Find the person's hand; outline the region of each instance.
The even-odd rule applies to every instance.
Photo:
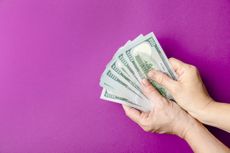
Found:
[[[141,112],[133,108],[123,105],[126,115],[140,126],[146,131],[150,132],[165,133],[175,134],[183,138],[186,134],[186,132],[190,129],[194,122],[197,122],[179,106],[174,102],[166,100],[147,80],[143,80],[143,92],[153,105],[152,111],[148,112]]]
[[[213,103],[213,100],[209,95],[202,81],[198,71],[196,67],[192,65],[186,64],[185,63],[174,58],[170,58],[169,60],[173,68],[178,76],[178,80],[176,81],[172,79],[165,74],[159,71],[153,70],[148,73],[149,78],[156,81],[157,82],[166,88],[172,95],[177,103],[195,117],[200,112],[206,108],[209,104]]]

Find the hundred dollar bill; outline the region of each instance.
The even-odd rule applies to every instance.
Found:
[[[114,61],[110,63],[110,65],[105,69],[112,70],[110,71],[116,73],[116,76],[122,81],[130,87],[130,88],[138,93],[138,95],[141,95],[142,97],[146,97],[145,96],[142,91],[140,85],[136,83],[136,82],[132,80],[132,76],[130,76],[126,70],[123,69],[125,68],[120,65],[118,60],[114,60]]]
[[[133,44],[137,43],[141,39],[145,36],[142,35],[139,35],[139,36],[130,43],[129,43],[123,48],[121,48],[120,52],[116,54],[117,63],[119,63],[119,66],[122,67],[121,70],[125,71],[130,75],[128,76],[132,77],[133,82],[134,82],[140,86],[141,86],[141,82],[142,80],[139,76],[138,78],[138,74],[135,70],[135,67],[130,63],[127,57],[126,57],[124,52],[126,49],[127,48]]]
[[[143,36],[141,33],[140,35],[135,38],[135,39],[131,41],[132,40],[127,41],[125,45],[119,48],[114,55],[113,58],[114,60],[117,56],[117,55],[121,53],[122,51],[122,49],[124,49],[130,45],[134,42],[135,42],[139,39],[144,37]],[[112,60],[111,59],[111,61],[112,61]]]
[[[161,71],[169,75],[171,78],[176,79],[176,77],[175,73],[171,67],[166,56],[163,51],[156,39],[153,33],[150,33],[128,47],[126,47],[124,51],[124,55],[128,61],[133,67],[133,71],[135,71],[135,73],[141,80],[144,79],[148,78],[147,73],[152,69],[160,70]],[[164,96],[169,99],[173,99],[173,98],[169,92],[163,87],[156,82],[151,80],[150,80],[154,87]]]
[[[141,85],[141,80],[138,76],[133,69],[132,65],[128,61],[125,57],[124,53],[122,53],[117,56],[117,60],[120,65],[121,68],[122,66],[122,70],[129,74],[129,76],[133,78],[133,81],[140,85]]]
[[[113,61],[116,59],[116,55],[120,53],[122,49],[123,49],[129,45],[133,42],[143,37],[143,35],[141,34],[132,41],[130,40],[125,43],[125,45],[121,46],[116,52],[113,56],[109,63],[108,63],[106,67]]]
[[[113,102],[127,105],[128,106],[138,109],[142,111],[149,111],[149,107],[147,107],[140,105],[136,104],[129,100],[129,99],[118,96],[115,94],[103,88],[100,98],[104,100],[112,101]]]
[[[106,69],[103,74],[101,80],[100,84],[101,86],[106,88],[105,84],[109,84],[111,86],[116,89],[120,89],[117,91],[123,93],[121,94],[129,95],[133,95],[133,99],[134,97],[138,103],[137,99],[138,100],[140,101],[143,100],[147,100],[147,99],[138,93],[137,90],[134,89],[126,83],[125,84],[124,80],[115,75],[115,74],[112,70]]]
[[[127,74],[127,77],[134,79],[136,78],[134,77],[133,77],[132,73],[127,69],[126,65],[124,65],[120,60],[119,61],[115,55],[114,55],[113,59],[107,64],[106,68],[107,70],[110,66],[111,68],[111,65],[115,63],[116,67],[120,69],[126,76]],[[128,41],[125,46],[124,46],[120,48],[119,49],[117,52],[121,52],[121,50],[125,48],[131,41]],[[117,53],[116,55],[118,55]]]
[[[118,54],[121,50],[122,49],[128,45],[128,44],[132,42],[132,40],[131,42],[130,40],[126,42],[125,45],[120,47],[113,56],[112,58],[106,66],[107,68],[108,66],[108,65],[116,59],[115,56],[116,58],[116,54]]]
[[[104,88],[111,92],[112,92],[117,95],[121,95],[119,96],[130,100],[134,103],[144,106],[149,106],[147,107],[151,108],[151,104],[147,98],[140,95],[138,95],[137,91],[132,89],[125,83],[119,78],[112,73],[111,70],[107,70],[109,71],[104,71],[102,78],[100,82],[100,85]]]
[[[142,92],[141,87],[142,86],[141,81],[147,78],[148,80],[147,73],[152,69],[160,70],[165,73],[170,77],[176,80],[177,76],[170,65],[166,56],[158,41],[153,33],[151,33],[145,36],[140,35],[132,41],[128,41],[124,46],[120,47],[111,60],[107,65],[105,70],[102,75],[100,80],[100,84],[103,88],[101,95],[102,99],[114,102],[125,104],[138,109],[146,111],[151,109],[154,104],[147,99]],[[156,89],[164,96],[169,99],[173,99],[170,93],[163,87],[153,80],[149,80]]]

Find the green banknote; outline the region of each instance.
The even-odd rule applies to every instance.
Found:
[[[107,64],[106,68],[101,77],[100,84],[103,89],[101,95],[101,99],[113,102],[125,104],[131,107],[133,107],[142,111],[148,111],[155,105],[148,100],[145,96],[142,91],[142,86],[141,81],[144,79],[148,79],[147,74],[151,69],[155,69],[161,71],[176,81],[177,77],[169,62],[164,52],[156,38],[152,32],[144,36],[140,35],[132,41],[128,41],[124,46],[120,47],[113,57],[111,61]],[[164,96],[168,99],[173,99],[170,93],[163,87],[156,82],[149,79],[153,86]]]

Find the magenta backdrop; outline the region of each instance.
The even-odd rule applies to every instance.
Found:
[[[169,135],[162,135],[145,133],[125,116],[120,105],[109,103],[99,99],[101,89],[98,84],[100,76],[106,64],[119,46],[123,45],[127,40],[132,39],[141,33],[145,34],[152,31],[156,34],[166,53],[169,57],[173,56],[195,65],[199,68],[205,83],[211,95],[218,101],[230,101],[230,20],[230,0],[224,0],[135,0],[23,0],[0,0],[0,128],[0,153],[92,153],[169,153],[191,153],[189,146],[182,140],[175,136]],[[230,147],[230,135],[218,129],[209,128],[214,134]]]

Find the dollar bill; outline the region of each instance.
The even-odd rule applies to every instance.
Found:
[[[120,77],[119,77],[116,75],[115,74],[112,70],[107,69],[107,71],[106,69],[102,76],[101,83],[100,83],[103,87],[107,88],[108,87],[104,86],[105,82],[106,84],[110,84],[113,88],[118,89],[119,89],[118,92],[122,92],[120,93],[127,96],[132,95],[131,97],[135,99],[136,103],[140,100],[141,101],[148,100],[140,94],[139,95],[138,91],[133,88],[128,84]],[[112,90],[111,88],[110,90]]]
[[[103,88],[103,90],[102,90],[100,98],[104,100],[110,101],[121,104],[124,104],[128,106],[133,107],[142,111],[149,111],[149,107],[144,107],[141,105],[136,104],[132,102],[132,101],[128,99],[117,95]]]
[[[107,100],[113,102],[125,104],[131,107],[144,111],[150,110],[154,105],[146,98],[141,89],[142,87],[141,81],[144,79],[148,79],[147,74],[151,69],[155,69],[161,71],[166,74],[170,77],[176,80],[177,77],[170,64],[164,52],[156,38],[152,32],[144,36],[140,35],[132,41],[129,40],[125,45],[119,48],[115,54],[112,59],[107,65],[105,70],[102,75],[100,80],[100,84],[103,88],[101,95],[101,99]],[[153,86],[164,96],[169,99],[174,99],[171,95],[166,89],[156,82],[149,79]]]
[[[154,37],[153,33],[150,33],[125,49],[124,53],[127,58],[128,62],[132,65],[136,75],[138,75],[138,78],[143,79],[147,79],[147,73],[152,69],[160,70],[161,71],[169,75],[171,78],[176,79],[176,77],[175,73],[171,68],[167,58],[162,49],[158,43],[154,38]],[[150,80],[153,86],[164,96],[169,99],[173,99],[173,98],[169,92],[163,87],[156,82],[151,80]]]

